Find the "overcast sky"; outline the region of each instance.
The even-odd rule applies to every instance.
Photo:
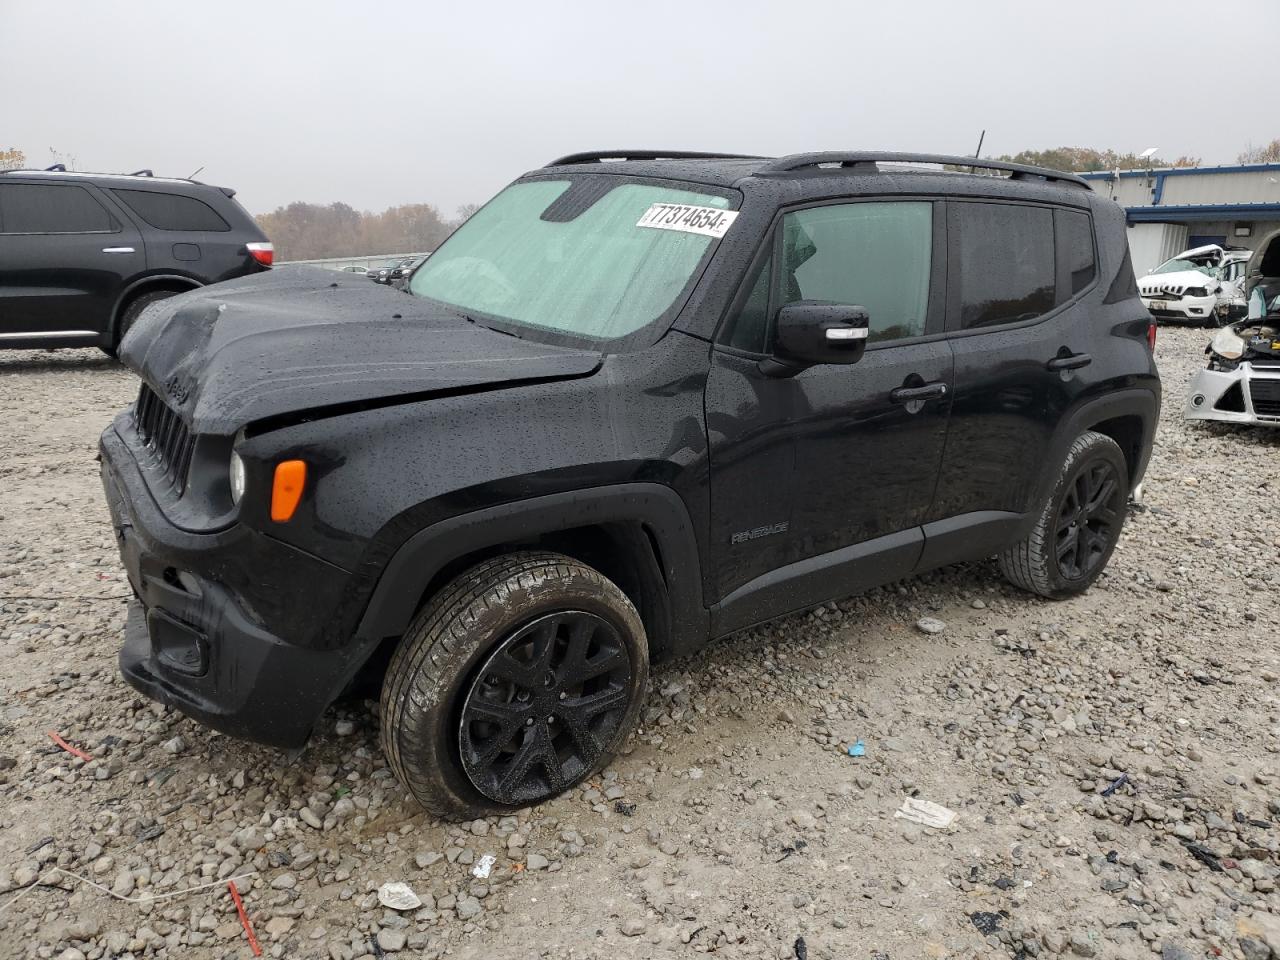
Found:
[[[459,204],[483,201],[512,178],[563,153],[592,148],[659,147],[774,154],[814,149],[855,148],[971,153],[985,127],[984,155],[1068,144],[1200,156],[1207,163],[1232,161],[1243,146],[1280,137],[1280,113],[1273,109],[1271,61],[1252,38],[1280,36],[1280,4],[1273,0],[1054,3],[930,0],[867,3],[862,0],[563,2],[334,3],[326,0],[67,4],[0,0],[0,145],[22,148],[32,164],[48,165],[52,148],[75,159],[79,169],[187,175],[234,188],[252,213],[293,201],[344,201],[371,211],[406,202],[432,202],[451,215]]]

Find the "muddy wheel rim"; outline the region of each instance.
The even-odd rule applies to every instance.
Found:
[[[1070,580],[1086,579],[1099,568],[1113,541],[1120,522],[1124,494],[1117,469],[1109,461],[1096,461],[1084,466],[1072,479],[1062,500],[1056,524],[1055,555],[1061,575]]]
[[[583,611],[562,611],[536,618],[503,638],[476,673],[463,704],[459,728],[459,751],[463,769],[476,789],[489,798],[503,804],[526,805],[558,794],[590,770],[614,739],[629,704],[632,666],[628,650],[617,629],[603,618]]]

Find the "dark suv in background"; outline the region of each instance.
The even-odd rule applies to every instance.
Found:
[[[290,748],[303,744],[328,704],[358,677],[382,683],[381,738],[393,769],[424,806],[452,817],[521,807],[570,788],[604,765],[637,720],[651,662],[689,654],[717,636],[946,564],[995,556],[1011,583],[1046,598],[1082,593],[1104,570],[1151,452],[1161,392],[1152,352],[1155,323],[1137,295],[1121,208],[1069,173],[952,157],[826,152],[773,159],[652,153],[570,155],[518,179],[473,216],[412,274],[407,294],[305,267],[223,285],[147,312],[123,346],[122,358],[142,379],[138,400],[101,435],[102,476],[123,560],[135,594],[119,664],[133,686],[227,733]]]
[[[111,354],[145,305],[187,290],[266,269],[272,264],[273,247],[247,212],[234,199],[234,191],[189,180],[153,177],[148,170],[129,175],[80,173],[53,169],[0,171],[0,348],[99,347]]]

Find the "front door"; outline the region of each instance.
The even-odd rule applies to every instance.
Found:
[[[25,338],[66,340],[69,344],[96,342],[105,332],[125,278],[142,270],[146,259],[137,229],[113,216],[88,187],[78,184],[0,182],[0,337],[13,342]]]
[[[780,219],[713,350],[706,395],[706,415],[711,448],[711,596],[720,599],[718,633],[911,573],[923,545],[919,528],[932,502],[947,429],[952,371],[951,349],[941,337],[944,276],[941,203],[913,200],[840,202],[789,211]],[[872,330],[865,355],[856,364],[814,366],[792,377],[770,377],[759,366],[770,342],[772,318],[783,304],[801,299],[865,306]]]

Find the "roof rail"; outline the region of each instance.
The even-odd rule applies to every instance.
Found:
[[[854,172],[878,173],[878,163],[924,163],[1008,172],[1012,179],[1025,179],[1031,177],[1071,184],[1090,189],[1086,181],[1074,174],[1021,164],[977,158],[946,155],[867,151],[826,151],[794,154],[773,160],[755,171],[754,176],[780,175],[823,165],[835,165],[852,168]]]
[[[590,151],[566,155],[546,164],[547,167],[580,164],[610,160],[704,159],[768,159],[761,156],[714,152],[656,150],[615,150],[611,151]]]

